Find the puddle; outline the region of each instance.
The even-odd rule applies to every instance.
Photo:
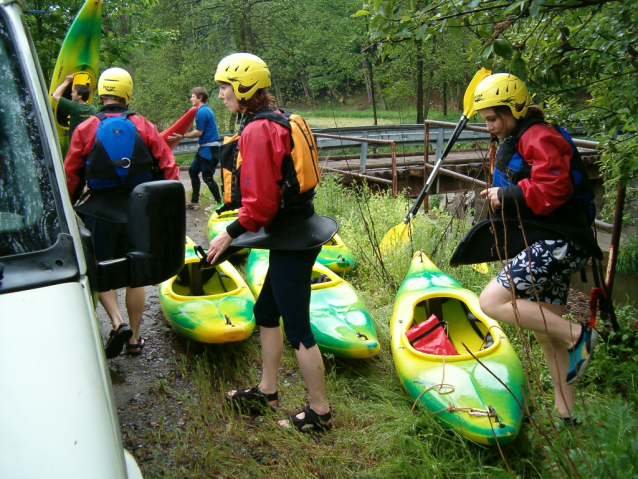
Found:
[[[112,383],[113,386],[120,385],[126,383],[126,378],[125,374],[120,373],[116,370],[112,368],[109,368],[110,375]]]

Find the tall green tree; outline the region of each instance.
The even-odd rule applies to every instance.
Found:
[[[609,181],[629,184],[638,169],[634,154],[638,148],[638,135],[635,128],[638,123],[638,70],[636,45],[638,40],[638,4],[627,0],[492,0],[488,2],[477,0],[462,1],[450,0],[374,0],[356,14],[369,17],[370,37],[388,55],[398,44],[422,38],[426,43],[445,30],[453,34],[464,31],[473,37],[470,48],[475,65],[514,73],[525,80],[535,95],[534,100],[543,105],[551,116],[569,125],[584,124],[592,135],[604,143],[603,165]]]

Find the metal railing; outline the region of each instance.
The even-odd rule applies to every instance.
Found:
[[[358,138],[354,137],[313,132],[313,133],[318,142],[322,138],[333,139],[350,142],[354,144],[361,143],[361,153],[358,173],[331,168],[326,166],[322,166],[322,170],[330,171],[348,175],[359,178],[364,178],[370,181],[384,183],[392,185],[393,196],[397,197],[398,191],[397,173],[396,150],[396,141],[390,140],[367,138]],[[390,145],[391,149],[391,172],[392,180],[365,175],[367,155],[368,143]]]

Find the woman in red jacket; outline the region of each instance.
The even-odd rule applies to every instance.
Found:
[[[488,130],[502,141],[495,166],[493,186],[481,192],[486,198],[493,213],[493,219],[506,224],[509,219],[513,236],[521,223],[528,246],[512,259],[485,288],[479,297],[482,310],[495,319],[533,331],[543,350],[555,389],[555,410],[566,423],[571,423],[574,400],[573,383],[585,373],[598,337],[597,331],[586,324],[580,325],[563,318],[571,275],[580,270],[598,249],[591,229],[593,196],[577,150],[564,130],[545,123],[543,112],[530,104],[529,92],[523,82],[513,75],[501,73],[489,76],[476,87],[474,100],[476,109],[485,121]]]
[[[227,144],[222,147],[222,163],[227,155],[241,159],[240,177],[231,182],[231,192],[225,192],[225,197],[241,198],[238,219],[210,242],[207,259],[214,263],[228,247],[233,239],[248,231],[257,232],[263,227],[270,231],[288,228],[291,236],[303,236],[305,222],[315,216],[313,207],[314,189],[303,193],[282,188],[287,183],[285,174],[297,174],[284,166],[284,160],[291,155],[290,131],[279,123],[262,117],[274,111],[274,98],[266,91],[270,84],[270,74],[265,63],[256,56],[244,52],[225,57],[218,66],[215,78],[220,87],[219,96],[229,111],[243,114],[239,141],[234,143],[230,152]],[[260,328],[263,362],[263,373],[259,384],[248,389],[230,391],[226,396],[227,401],[252,407],[258,405],[275,406],[278,400],[277,376],[283,349],[283,336],[279,320],[281,316],[287,339],[295,350],[298,362],[310,396],[310,404],[299,413],[278,424],[284,427],[293,426],[302,431],[329,428],[333,423],[325,388],[323,360],[310,327],[309,312],[312,268],[321,246],[309,249],[297,250],[281,250],[271,249],[268,273],[254,309],[256,323]]]

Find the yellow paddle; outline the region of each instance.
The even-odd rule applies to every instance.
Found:
[[[389,230],[383,238],[379,246],[381,252],[386,253],[396,246],[409,243],[411,235],[411,228],[413,219],[425,198],[437,175],[442,163],[449,153],[468,121],[475,113],[473,96],[477,85],[485,78],[491,74],[490,70],[483,68],[476,73],[465,92],[464,99],[464,111],[439,159],[437,160],[433,169],[428,178],[425,186],[418,196],[409,212],[403,221]]]

